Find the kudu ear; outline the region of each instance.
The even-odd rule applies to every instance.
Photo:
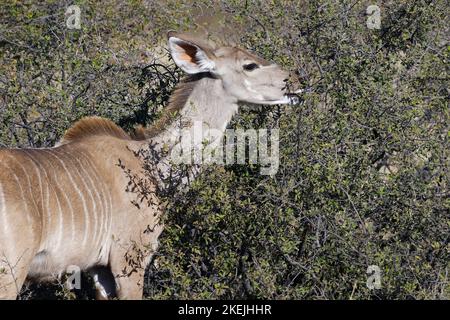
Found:
[[[215,69],[214,54],[211,49],[206,47],[205,45],[201,45],[194,43],[194,41],[186,39],[186,37],[173,32],[169,32],[168,37],[169,49],[172,57],[177,65],[184,71],[189,74],[194,74],[204,72],[213,72]]]

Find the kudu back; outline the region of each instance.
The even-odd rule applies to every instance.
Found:
[[[0,149],[0,299],[15,299],[25,281],[40,281],[57,278],[73,266],[93,273],[98,298],[105,299],[116,296],[121,299],[141,299],[145,268],[156,248],[157,240],[163,228],[159,220],[162,212],[155,194],[147,206],[135,206],[136,194],[128,190],[130,171],[137,177],[145,176],[142,158],[136,156],[136,151],[146,149],[150,145],[174,144],[173,129],[182,124],[188,127],[196,120],[223,132],[237,110],[240,102],[271,105],[292,103],[292,96],[286,92],[285,83],[287,73],[276,65],[244,50],[232,47],[215,48],[188,35],[169,32],[168,37],[169,50],[176,64],[189,75],[174,91],[166,111],[156,123],[148,128],[141,128],[133,138],[109,120],[93,117],[81,119],[68,130],[62,140],[54,148],[32,149]],[[175,121],[172,116],[175,112],[182,121]]]

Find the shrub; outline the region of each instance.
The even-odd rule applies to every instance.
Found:
[[[212,28],[215,39],[225,32],[230,41],[251,49],[291,70],[294,83],[308,89],[300,106],[244,108],[231,126],[243,128],[280,128],[280,168],[275,177],[260,176],[257,165],[209,166],[187,191],[170,195],[165,216],[166,228],[160,240],[161,246],[148,271],[145,292],[148,298],[158,299],[245,298],[302,299],[442,299],[449,297],[449,158],[448,59],[450,54],[447,9],[445,1],[382,1],[381,8],[381,29],[367,29],[367,2],[329,1],[222,1],[187,4],[173,0],[162,3],[147,1],[74,1],[82,10],[82,30],[70,30],[65,27],[64,9],[73,1],[22,2],[7,0],[0,10],[0,145],[11,147],[40,147],[53,145],[74,121],[85,115],[102,115],[129,129],[138,124],[151,124],[159,115],[180,75],[163,50],[166,29]],[[366,285],[369,265],[377,265],[381,270],[381,289],[371,290]]]

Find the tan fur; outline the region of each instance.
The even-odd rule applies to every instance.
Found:
[[[0,299],[14,299],[20,291],[25,280],[38,281],[55,278],[75,267],[89,271],[93,274],[98,298],[107,299],[115,294],[122,299],[141,299],[145,268],[157,247],[157,241],[163,227],[159,220],[162,213],[158,199],[154,192],[161,177],[144,172],[144,160],[136,156],[139,151],[148,150],[150,144],[158,151],[174,146],[174,128],[178,125],[174,118],[179,113],[183,128],[197,121],[223,132],[237,110],[239,101],[266,104],[273,104],[277,101],[286,101],[283,80],[287,74],[278,67],[243,50],[227,47],[216,49],[192,37],[175,33],[169,33],[178,47],[170,51],[175,61],[190,75],[178,85],[160,119],[150,128],[138,127],[131,136],[111,121],[97,117],[82,118],[69,129],[56,147],[39,149],[0,149]],[[159,157],[156,164],[161,175],[171,171],[170,159]],[[262,67],[253,74],[246,74],[242,69],[242,64],[250,61],[258,62]],[[149,198],[144,204],[140,202],[140,194],[136,192],[136,183],[144,184]],[[220,77],[213,73],[220,69]],[[183,65],[188,60],[189,66]]]
[[[124,130],[119,127],[112,121],[101,117],[94,116],[92,117],[87,117],[83,118],[77,122],[69,129],[65,133],[61,142],[62,145],[71,141],[80,140],[86,137],[92,136],[105,135],[116,137],[122,139],[130,139],[130,137]]]
[[[179,111],[183,108],[187,101],[198,81],[204,77],[204,75],[191,75],[182,80],[177,86],[170,98],[168,106],[165,108],[163,113],[157,121],[153,125],[148,128],[143,128],[136,130],[147,139],[154,137],[165,129],[167,125],[171,123],[176,116],[178,115]]]
[[[48,149],[12,150],[5,149],[0,151],[0,211],[7,211],[8,217],[1,212],[0,255],[0,282],[0,298],[12,298],[18,293],[26,276],[30,279],[45,280],[66,272],[69,265],[74,265],[85,271],[94,266],[110,266],[119,288],[117,293],[120,298],[138,299],[142,298],[142,277],[146,263],[151,255],[150,248],[157,238],[162,227],[157,224],[159,213],[157,205],[140,209],[131,204],[138,196],[134,193],[124,191],[129,181],[123,169],[118,166],[119,160],[128,169],[137,174],[142,171],[140,161],[129,150],[129,138],[119,139],[112,134],[118,133],[110,130],[110,135],[84,136],[55,148]],[[155,232],[145,233],[146,228],[151,228]],[[136,254],[140,252],[145,255],[144,260]],[[157,204],[157,198],[152,201]]]

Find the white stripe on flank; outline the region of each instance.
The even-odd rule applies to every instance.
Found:
[[[50,209],[50,195],[49,180],[46,184],[46,191],[45,195],[46,195],[44,211],[47,215],[47,221],[46,240],[50,239],[50,237],[52,230],[52,215]],[[44,172],[47,177],[47,174],[45,170],[44,171]]]
[[[40,211],[39,213],[39,208],[37,204],[36,200],[34,196],[31,181],[28,172],[24,167],[20,161],[14,157],[10,155],[8,155],[8,157],[18,164],[25,175],[28,183],[29,190],[30,196],[34,204],[36,211],[38,211],[38,214],[41,215]]]
[[[2,219],[0,221],[2,222],[4,239],[11,237],[10,234],[8,219],[7,214],[6,202],[4,190],[3,186],[0,181],[0,214]],[[0,256],[9,256],[9,253],[13,252],[13,254],[16,250],[15,243],[15,241],[9,241],[7,242],[7,246],[6,248],[2,248],[2,252],[0,252]],[[2,164],[2,161],[0,161],[0,164]]]
[[[70,201],[67,196],[63,191],[63,189],[59,186],[58,181],[58,177],[56,174],[56,170],[52,163],[49,160],[48,162],[53,169],[53,173],[55,178],[52,182],[56,185],[50,184],[50,185],[54,191],[57,202],[59,213],[60,222],[59,226],[58,241],[56,247],[58,248],[61,246],[63,237],[63,213],[61,205],[56,188],[60,190],[66,202],[70,209],[71,213],[72,222],[71,225],[72,232],[74,235],[74,227],[75,229],[74,220],[74,213],[73,208]],[[48,153],[48,151],[46,150],[41,150],[43,151]],[[49,206],[49,203],[46,205]],[[51,181],[50,178],[49,181]]]
[[[112,219],[112,199],[110,190],[109,189],[105,192],[107,192],[109,201],[109,209],[110,207],[109,214],[109,226],[107,230],[107,234],[110,235],[111,235]]]
[[[8,226],[6,212],[6,203],[2,185],[0,180],[0,214],[2,219],[3,233],[5,235],[9,234],[8,233]]]
[[[16,182],[19,187],[21,194],[22,203],[24,204],[26,213],[27,221],[30,226],[32,222],[27,200],[25,197],[24,191],[20,183],[20,181],[18,177],[17,176],[5,162],[4,164],[11,173],[13,176]]]
[[[43,170],[48,182],[47,185],[47,193],[46,204],[48,215],[49,222],[49,226],[51,226],[52,218],[51,219],[52,214],[50,211],[50,187],[52,188],[53,192],[55,194],[56,202],[57,206],[58,204],[59,222],[59,228],[58,241],[55,246],[55,251],[59,251],[58,250],[62,243],[63,231],[62,232],[63,220],[63,214],[62,210],[61,203],[59,200],[58,193],[55,188],[50,182],[51,181],[49,176],[44,167]],[[58,185],[55,180],[56,187],[58,187]],[[49,233],[48,239],[50,239],[50,235]],[[49,229],[49,232],[51,232],[51,229]]]
[[[90,165],[86,164],[84,165],[77,159],[76,159],[83,171],[88,181],[92,188],[88,189],[92,198],[92,190],[95,194],[96,200],[93,199],[94,207],[93,213],[95,220],[95,232],[93,243],[96,243],[96,248],[101,247],[103,240],[102,234],[102,230],[104,222],[104,209],[100,206],[101,210],[97,209],[97,205],[96,201],[102,202],[100,196],[97,190],[97,187],[91,177],[86,168]]]
[[[98,236],[96,235],[98,224],[97,210],[96,206],[96,202],[93,196],[91,189],[95,189],[95,186],[89,176],[86,172],[83,165],[82,165],[78,159],[70,154],[61,150],[55,149],[52,150],[62,155],[66,155],[74,165],[75,170],[78,175],[84,186],[84,187],[88,193],[92,203],[92,213],[94,217],[94,225],[92,237],[92,243],[94,248],[97,248],[97,243],[95,243],[99,240],[95,238]],[[85,172],[85,176],[83,176],[78,168],[75,163],[74,160],[78,163],[81,169]],[[92,188],[89,187],[83,178],[85,177],[89,180],[91,185],[92,185]]]
[[[103,200],[100,194],[98,189],[101,182],[95,172],[95,169],[92,168],[92,164],[90,163],[85,159],[86,163],[85,162],[85,167],[83,168],[87,174],[88,177],[93,186],[93,189],[97,199],[98,199],[99,207],[98,213],[100,216],[100,220],[101,222],[99,230],[97,230],[98,234],[99,247],[100,246],[104,245],[105,234],[103,231],[104,226],[106,225],[107,221],[105,221],[107,216],[107,208],[105,208]],[[91,174],[87,173],[88,169],[90,169]],[[97,184],[94,182],[93,177],[97,182]]]
[[[84,198],[83,194],[73,179],[73,177],[69,170],[61,159],[55,154],[54,150],[51,151],[53,152],[48,152],[57,159],[61,164],[64,170],[65,170],[70,181],[74,187],[80,198],[83,205],[84,217],[84,227],[85,225],[84,232],[82,246],[85,247],[87,243],[87,237],[89,234],[89,219],[88,212],[86,204],[86,200]],[[75,233],[73,233],[72,236],[72,240],[75,240]],[[73,227],[75,227],[75,223],[73,223]]]
[[[42,208],[42,215],[46,215],[46,224],[44,224],[43,229],[42,236],[45,229],[46,233],[45,240],[49,241],[50,234],[52,226],[51,223],[52,219],[51,218],[51,214],[49,205],[50,201],[49,199],[50,195],[50,191],[49,186],[50,180],[47,173],[45,169],[41,164],[26,148],[22,150],[31,158],[34,165],[38,174],[41,194]],[[46,193],[43,192],[41,175],[42,171],[45,175],[46,179],[45,188],[46,186]],[[44,193],[45,195],[45,202],[44,199]],[[44,222],[44,217],[42,221]]]
[[[36,161],[26,149],[23,149],[23,151],[30,159],[35,171],[38,178],[39,187],[40,191],[41,201],[41,211],[40,213],[41,217],[44,213],[44,211],[43,204],[44,206],[43,195],[43,190],[42,183],[41,174],[38,167],[35,162],[37,162]],[[34,195],[33,193],[33,198],[35,198]]]
[[[101,215],[100,222],[101,220],[101,225],[99,230],[96,229],[96,233],[98,233],[98,240],[100,245],[103,244],[104,234],[102,231],[103,227],[104,229],[107,208],[105,208],[105,204],[100,194],[97,189],[99,188],[99,183],[100,185],[101,181],[98,177],[92,164],[90,161],[89,156],[88,156],[81,152],[79,152],[79,155],[82,155],[85,161],[85,166],[83,166],[83,170],[87,169],[86,168],[90,169],[91,174],[87,173],[87,176],[93,185],[95,186],[94,189],[97,199],[98,197],[100,208],[101,206]],[[91,176],[93,176],[97,182],[97,183],[96,187],[94,182],[91,178]],[[100,214],[100,209],[99,212]]]
[[[105,196],[109,195],[109,191],[103,179],[100,178],[98,173],[89,156],[84,153],[80,152],[80,154],[84,156],[85,160],[89,163],[90,167],[92,170],[93,175],[98,182],[98,187],[101,188],[102,207],[104,208],[104,214],[106,222],[104,226],[105,230],[105,235],[104,239],[109,239],[112,222],[112,206],[110,198],[108,206],[108,201]]]

